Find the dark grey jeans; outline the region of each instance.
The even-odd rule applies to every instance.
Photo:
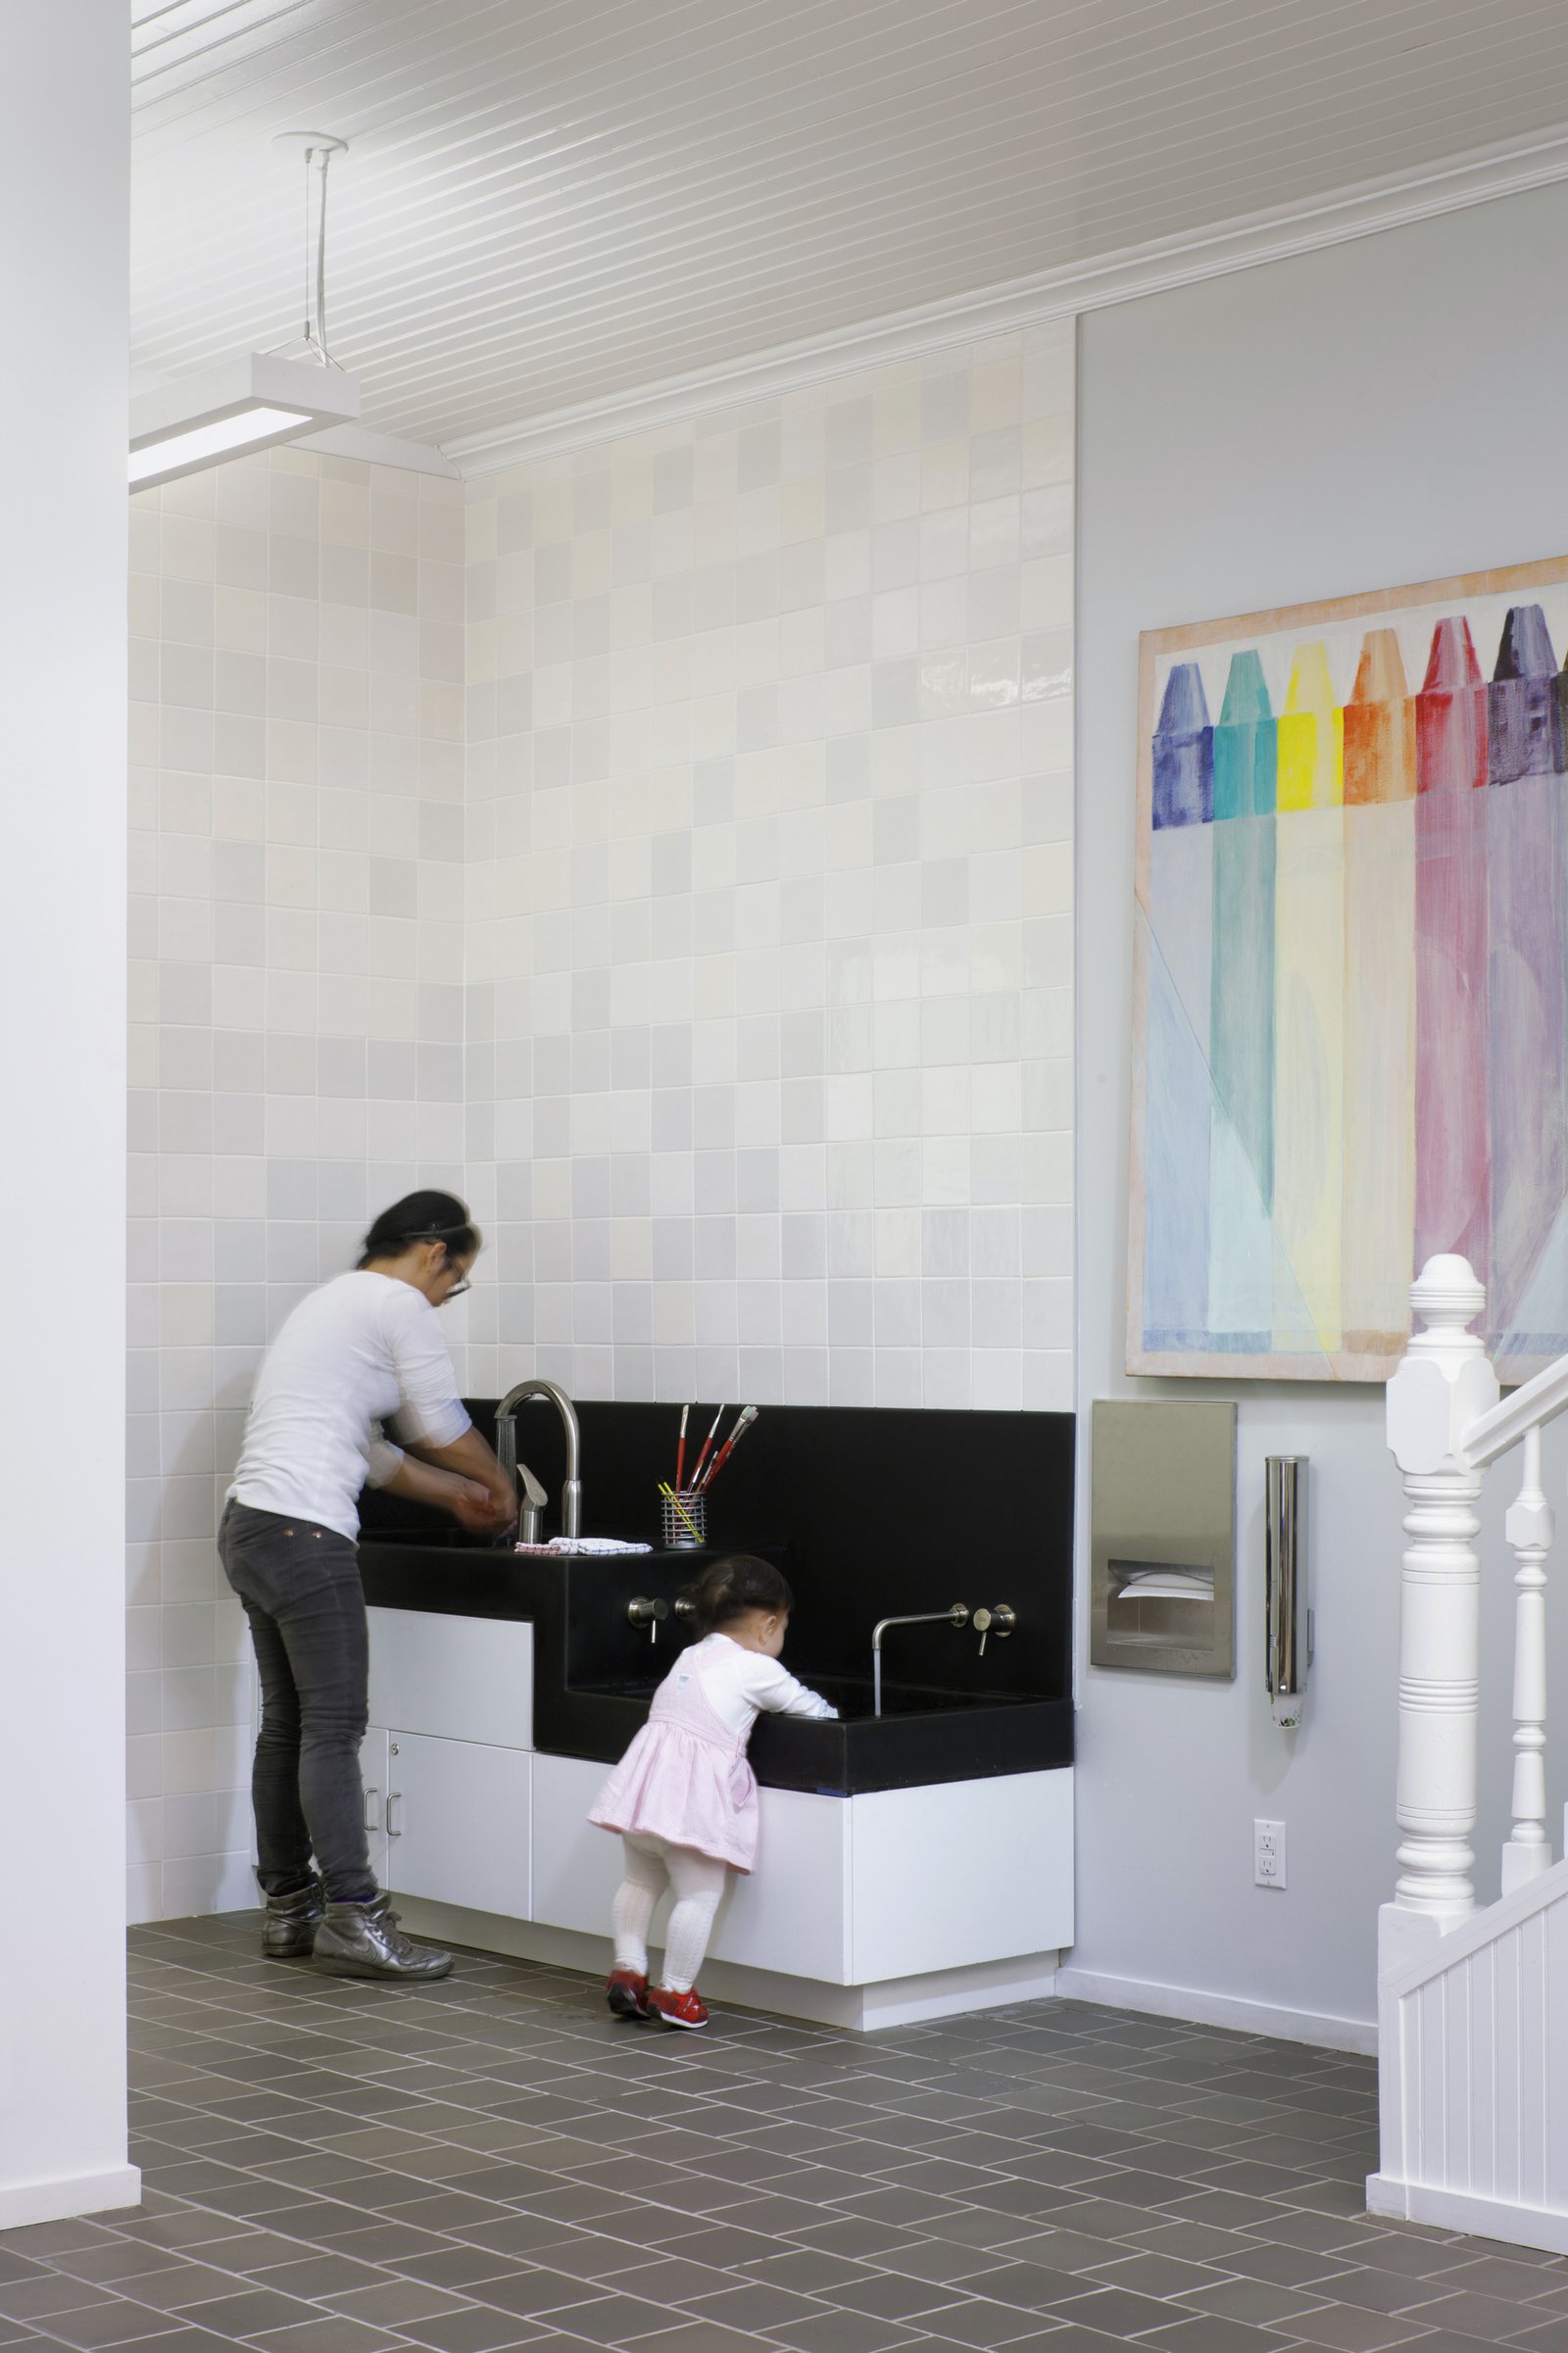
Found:
[[[227,1579],[244,1604],[254,1642],[263,1693],[263,1721],[255,1755],[252,1785],[261,1887],[270,1896],[290,1894],[309,1882],[313,1850],[328,1901],[368,1902],[377,1890],[369,1865],[359,1751],[368,1723],[368,1631],[356,1545],[342,1535],[313,1523],[250,1508],[230,1499],[220,1527],[219,1548]]]

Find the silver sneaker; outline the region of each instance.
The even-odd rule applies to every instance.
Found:
[[[385,1892],[365,1903],[327,1903],[315,1936],[314,1966],[322,1973],[337,1977],[403,1982],[428,1982],[445,1978],[453,1970],[453,1955],[438,1948],[419,1945],[401,1933]]]

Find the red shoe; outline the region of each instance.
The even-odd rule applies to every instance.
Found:
[[[668,2027],[696,2031],[709,2025],[710,2013],[694,1988],[681,1993],[667,1987],[656,1986],[647,1993],[651,2011]]]
[[[629,1970],[616,1968],[607,1982],[606,1991],[610,2009],[616,2017],[645,2022],[654,2014],[650,2007],[647,1977]]]

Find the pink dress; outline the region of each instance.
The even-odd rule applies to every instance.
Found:
[[[601,1789],[587,1819],[613,1832],[656,1837],[749,1872],[756,1858],[759,1824],[757,1785],[745,1752],[749,1732],[731,1732],[706,1697],[700,1675],[677,1664],[654,1695],[649,1717]]]

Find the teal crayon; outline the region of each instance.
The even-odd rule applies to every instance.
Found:
[[[1273,1257],[1272,1246],[1277,728],[1258,654],[1250,648],[1233,656],[1213,743],[1213,910],[1209,1046],[1213,1095],[1209,1230],[1209,1321],[1216,1348],[1265,1353],[1271,1345]]]

